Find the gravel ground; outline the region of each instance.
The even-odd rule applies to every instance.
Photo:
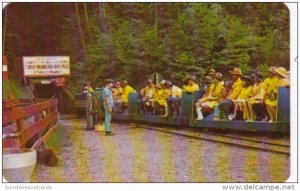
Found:
[[[118,135],[109,137],[102,132],[85,131],[85,119],[66,118],[61,120],[60,126],[54,134],[48,144],[48,148],[52,149],[59,159],[59,164],[55,167],[48,167],[38,164],[32,176],[32,182],[283,182],[289,177],[290,164],[290,160],[289,156],[285,155],[254,150],[238,148],[227,145],[199,140],[195,140],[180,136],[139,128],[133,124],[112,124],[112,129]]]

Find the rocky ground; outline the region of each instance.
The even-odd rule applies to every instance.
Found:
[[[290,158],[286,155],[248,149],[244,149],[222,144],[199,140],[195,140],[184,137],[141,128],[134,124],[129,124],[113,123],[112,130],[118,134],[114,136],[104,136],[104,132],[85,131],[85,120],[72,117],[66,117],[61,120],[60,125],[48,144],[48,148],[52,149],[59,159],[58,165],[54,167],[48,167],[44,165],[38,164],[32,176],[32,182],[283,182],[289,177],[290,163]]]

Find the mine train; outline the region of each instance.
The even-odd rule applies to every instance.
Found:
[[[196,120],[195,107],[195,102],[205,93],[200,91],[190,94],[192,93],[183,92],[182,97],[180,110],[180,114],[177,118],[171,117],[164,117],[148,115],[142,115],[138,114],[137,107],[137,102],[139,98],[139,93],[133,93],[129,94],[129,101],[123,112],[120,114],[113,114],[112,119],[116,121],[127,121],[152,123],[154,124],[171,125],[181,127],[200,128],[225,129],[244,131],[273,132],[277,132],[287,134],[289,134],[290,124],[290,89],[285,87],[279,87],[278,92],[277,122],[250,121],[252,122],[244,121],[235,121],[217,120],[213,120],[213,114],[208,115],[202,120]],[[76,112],[77,116],[82,116],[85,112],[85,93],[80,93],[75,96],[76,100],[75,104]],[[102,107],[102,89],[96,89],[94,94]],[[101,114],[101,108],[100,111]]]

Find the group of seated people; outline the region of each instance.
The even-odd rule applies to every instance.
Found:
[[[112,91],[112,94],[114,102],[113,111],[116,113],[122,113],[124,109],[124,108],[128,106],[128,101],[129,95],[130,93],[134,93],[137,91],[130,86],[126,80],[121,81],[117,80],[114,82],[114,86],[111,91]]]
[[[197,91],[204,92],[203,96],[199,99],[195,101],[195,112],[197,116],[196,120],[202,120],[208,115],[213,114],[214,120],[229,120],[258,121],[267,121],[272,122],[277,120],[277,96],[279,87],[289,87],[290,83],[289,77],[289,73],[284,67],[279,67],[271,66],[268,70],[268,77],[264,79],[262,71],[257,71],[250,74],[243,75],[240,68],[234,68],[230,72],[232,80],[224,82],[222,73],[214,71],[216,69],[210,69],[206,75],[202,78],[203,84],[201,90],[194,75],[189,75],[186,81],[188,84],[180,88],[168,80],[163,80],[158,83],[154,83],[152,79],[147,79],[147,85],[139,91],[140,97],[137,102],[137,114],[158,115],[162,117],[178,117],[180,114],[180,109],[182,92],[193,93]],[[114,103],[113,111],[116,113],[122,113],[124,109],[128,104],[128,98],[130,93],[137,92],[130,86],[126,80],[121,81],[116,80],[112,92]]]
[[[186,81],[188,85],[184,85],[181,89],[168,80],[162,80],[160,83],[154,84],[152,80],[148,78],[147,86],[141,89],[140,93],[140,97],[141,97],[138,101],[138,110],[139,114],[154,115],[159,115],[163,117],[178,117],[180,114],[180,107],[181,103],[182,93],[183,92],[193,93],[200,90],[199,86],[196,82],[196,77],[193,75],[189,75]]]
[[[197,120],[202,120],[204,116],[213,113],[214,117],[214,120],[232,120],[253,121],[255,120],[272,122],[277,120],[276,112],[277,106],[277,96],[279,87],[289,87],[290,84],[288,72],[285,68],[272,66],[268,70],[268,77],[264,79],[262,71],[257,71],[249,75],[243,75],[240,68],[234,68],[230,73],[232,78],[232,82],[224,83],[222,74],[213,70],[208,75],[204,77],[204,81],[207,85],[207,87],[204,94],[195,104],[197,116]]]
[[[152,80],[148,78],[147,82],[147,86],[141,89],[140,94],[140,98],[138,101],[138,110],[139,114],[154,115],[161,115],[162,117],[173,116],[179,116],[180,100],[181,102],[182,93],[182,89],[174,85],[173,85],[171,81],[162,80],[160,83],[154,84]],[[161,112],[161,108],[163,108],[164,113]]]
[[[272,66],[268,70],[268,77],[264,79],[263,73],[261,71],[257,71],[250,74],[243,75],[240,68],[234,68],[229,72],[233,80],[224,82],[223,80],[223,76],[220,72],[216,72],[214,69],[210,69],[207,74],[203,77],[203,88],[200,90],[204,92],[202,97],[196,101],[195,108],[197,116],[196,120],[201,120],[208,115],[213,114],[214,120],[230,120],[253,121],[267,121],[272,122],[277,120],[277,96],[279,87],[289,87],[290,83],[289,77],[289,73],[285,68]],[[159,84],[154,84],[150,78],[147,82],[147,85],[140,92],[140,98],[138,101],[138,110],[139,114],[154,115],[159,115],[163,117],[180,116],[180,107],[182,92],[194,93],[196,91],[200,91],[199,85],[196,82],[196,77],[190,74],[187,80],[187,85],[182,86],[182,89],[172,84],[171,81],[162,80]]]

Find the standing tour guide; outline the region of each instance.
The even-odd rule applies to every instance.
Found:
[[[86,93],[86,111],[87,125],[87,129],[85,130],[92,130],[94,129],[94,125],[93,110],[93,93],[94,91],[91,86],[90,82],[87,82],[86,86],[84,87],[84,91],[82,92]]]
[[[114,133],[112,133],[110,127],[111,118],[113,105],[113,99],[111,90],[113,87],[113,80],[107,79],[105,82],[106,84],[103,90],[103,97],[104,101],[103,104],[105,112],[105,135],[107,136],[111,136],[116,134]]]

